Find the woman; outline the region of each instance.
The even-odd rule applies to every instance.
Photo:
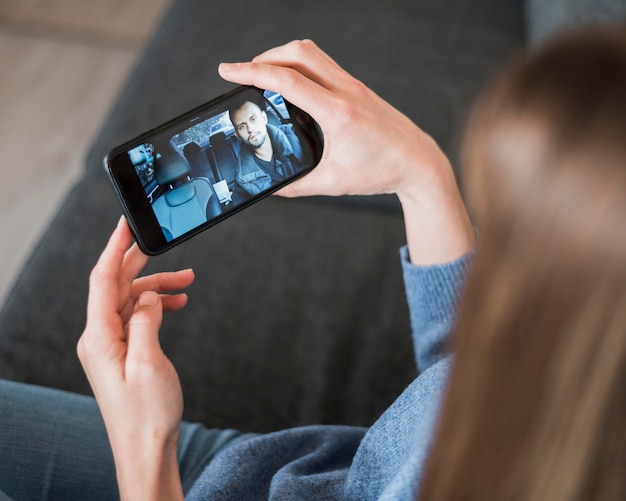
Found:
[[[485,94],[469,126],[465,154],[469,201],[476,222],[481,230],[480,244],[466,288],[454,342],[455,364],[420,498],[442,500],[474,499],[541,500],[626,500],[626,147],[626,32],[590,31],[556,42],[539,52],[516,62]]]
[[[310,42],[297,42],[269,51],[249,63],[222,66],[219,73],[228,80],[273,89],[313,115],[324,131],[326,144],[322,163],[311,173],[282,191],[284,196],[396,193],[403,207],[408,245],[403,251],[403,265],[420,375],[369,430],[337,426],[308,427],[261,436],[242,435],[232,431],[215,431],[180,423],[183,401],[177,376],[158,346],[158,332],[162,311],[183,308],[186,296],[163,294],[186,287],[194,279],[191,271],[135,278],[148,260],[133,246],[127,225],[121,221],[91,275],[87,326],[77,349],[97,399],[112,448],[119,489],[123,499],[195,499],[415,499],[451,363],[443,346],[455,319],[456,299],[475,246],[474,232],[447,159],[428,135],[350,76]],[[574,263],[583,262],[592,248],[594,261],[602,261],[615,272],[607,280],[624,271],[623,234],[606,236],[598,220],[619,229],[625,201],[623,178],[610,169],[612,183],[603,184],[583,161],[580,168],[598,183],[565,184],[576,195],[561,207],[545,194],[527,202],[540,171],[545,193],[561,192],[561,185],[548,167],[562,164],[556,155],[569,131],[557,129],[565,122],[550,121],[549,108],[531,117],[547,128],[532,128],[523,152],[547,154],[546,158],[525,158],[510,146],[524,95],[510,113],[513,119],[501,127],[497,110],[516,98],[518,92],[497,92],[491,107],[489,98],[469,136],[470,189],[481,233],[456,335],[458,352],[420,499],[459,499],[476,475],[472,494],[483,499],[507,499],[508,479],[522,479],[512,484],[515,495],[526,480],[542,495],[553,491],[539,489],[544,465],[568,452],[557,446],[548,451],[555,456],[529,455],[536,463],[513,460],[530,433],[517,434],[528,421],[525,388],[518,380],[533,379],[533,389],[542,388],[541,379],[551,376],[565,386],[546,384],[554,401],[538,396],[532,416],[548,406],[557,426],[572,408],[560,406],[569,394],[569,378],[588,351],[578,340],[593,336],[599,359],[610,358],[608,381],[624,382],[624,345],[597,343],[599,337],[624,337],[624,319],[613,312],[614,301],[624,303],[624,281],[608,281],[588,308],[607,321],[604,332],[589,320],[566,330],[576,332],[571,365],[560,360],[571,355],[543,347],[547,327],[535,330],[534,312],[578,319],[571,306],[587,307],[585,296],[563,279],[573,279],[561,251],[570,249]],[[55,469],[45,457],[41,461],[50,491],[83,495],[91,484],[90,499],[116,494],[113,464],[93,402],[19,386],[10,392],[0,389],[9,409],[29,396],[53,415],[70,408],[55,447]],[[622,90],[626,81],[626,49],[618,36],[598,34],[602,47],[591,48],[594,58],[607,50],[616,51]],[[547,59],[552,63],[560,62],[571,71],[580,55],[596,42],[572,40]],[[591,425],[583,428],[592,436],[599,421],[623,436],[623,413],[613,414],[604,405]],[[537,68],[538,54],[507,77],[515,83]],[[577,227],[597,229],[597,245],[589,247],[578,241]],[[509,420],[481,422],[482,415],[491,418],[499,401],[507,402]],[[93,433],[91,449],[69,452],[58,444],[82,444],[89,429]],[[602,401],[624,400],[612,384],[605,384]],[[534,341],[522,358],[516,335],[518,330]],[[624,132],[626,116],[622,109],[610,122]],[[575,267],[593,285],[595,270]],[[499,352],[472,342],[475,337],[495,344]],[[593,468],[585,485],[597,486],[598,470]],[[541,70],[536,81],[539,89],[551,81]],[[582,195],[588,184],[604,197]],[[564,94],[565,109],[581,104]],[[619,479],[610,488],[623,494],[624,481]],[[477,456],[488,437],[492,443],[483,456]],[[580,303],[560,300],[571,292]],[[502,451],[496,446],[503,437],[510,441]],[[591,399],[598,384],[583,393]],[[482,472],[478,457],[491,467]],[[615,150],[622,163],[626,157],[623,150]],[[579,136],[572,143],[585,149]],[[582,105],[596,111],[597,102]],[[573,470],[576,475],[588,472],[582,467]],[[551,437],[549,425],[540,436]],[[610,460],[593,466],[616,464]],[[593,223],[580,225],[589,216]],[[574,368],[561,374],[562,366]]]

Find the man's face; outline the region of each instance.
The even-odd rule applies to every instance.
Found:
[[[251,102],[246,102],[243,106],[236,110],[232,114],[232,120],[237,136],[245,143],[249,145],[253,148],[258,148],[265,142],[267,135],[267,124],[268,120],[265,112],[261,110],[258,106]]]

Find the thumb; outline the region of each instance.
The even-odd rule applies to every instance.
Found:
[[[127,341],[128,343],[127,362],[131,363],[136,361],[153,363],[163,355],[159,341],[159,330],[161,326],[163,315],[163,307],[161,299],[157,293],[153,291],[146,291],[141,294],[127,325]]]

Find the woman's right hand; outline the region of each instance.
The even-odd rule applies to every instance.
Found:
[[[367,195],[387,193],[401,194],[410,184],[417,183],[424,187],[441,176],[449,176],[451,170],[447,159],[433,140],[405,116],[340,67],[310,40],[292,42],[270,50],[256,57],[249,63],[222,64],[219,69],[221,76],[227,80],[273,90],[281,94],[289,101],[308,112],[319,124],[324,134],[325,142],[324,152],[319,166],[308,175],[291,184],[279,193],[284,196],[331,195]]]
[[[320,124],[325,140],[324,151],[319,165],[308,174],[277,192],[284,196],[396,194],[403,207],[411,261],[416,264],[433,264],[455,259],[469,251],[474,246],[474,232],[459,192],[450,163],[433,139],[405,116],[344,70],[312,42],[297,41],[269,50],[247,63],[223,63],[218,70],[225,80],[279,92],[289,101],[310,114]]]

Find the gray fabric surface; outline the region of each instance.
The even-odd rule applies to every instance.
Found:
[[[510,54],[524,45],[524,22],[522,1],[478,0],[381,0],[367,4],[353,0],[284,3],[277,0],[267,1],[252,9],[247,2],[233,2],[219,6],[196,0],[180,0],[175,2],[164,26],[158,31],[129,81],[92,149],[87,162],[87,168],[101,170],[102,158],[111,147],[216,96],[233,87],[216,75],[219,62],[247,60],[267,49],[294,39],[311,38],[344,67],[429,132],[447,152],[454,154],[468,107],[487,76]]]
[[[281,426],[326,421],[356,421],[377,414],[415,374],[397,249],[404,240],[402,224],[397,215],[344,208],[328,208],[314,201],[273,199],[267,200],[149,263],[149,270],[195,268],[197,282],[189,289],[190,303],[184,311],[166,316],[162,332],[162,345],[179,371],[185,395],[187,420],[202,420],[213,426],[265,431]],[[49,235],[33,257],[1,316],[0,369],[2,377],[89,393],[89,389],[75,354],[75,345],[84,325],[88,270],[93,265],[120,213],[105,178],[88,178],[71,193],[58,217],[63,223],[61,235]],[[86,213],[97,216],[97,220],[84,217]]]
[[[528,41],[531,46],[537,46],[551,38],[563,33],[568,30],[585,25],[602,23],[603,24],[617,24],[626,22],[626,0],[527,0],[526,12]]]
[[[370,424],[416,374],[398,255],[404,236],[401,216],[394,197],[286,200],[269,198],[151,262],[150,270],[193,267],[197,275],[187,310],[167,316],[162,332],[162,344],[179,371],[185,395],[185,417],[213,426],[265,431],[309,423]],[[453,158],[468,104],[489,73],[524,43],[522,3],[493,0],[395,0],[366,4],[354,1],[282,2],[272,0],[252,9],[248,4],[176,0],[128,81],[87,158],[85,176],[74,188],[30,259],[0,315],[0,376],[85,393],[90,392],[75,355],[75,345],[84,324],[88,274],[121,212],[101,168],[103,155],[113,146],[231,88],[215,74],[220,60],[245,60],[267,48],[297,38],[312,38],[341,64],[427,130]]]

